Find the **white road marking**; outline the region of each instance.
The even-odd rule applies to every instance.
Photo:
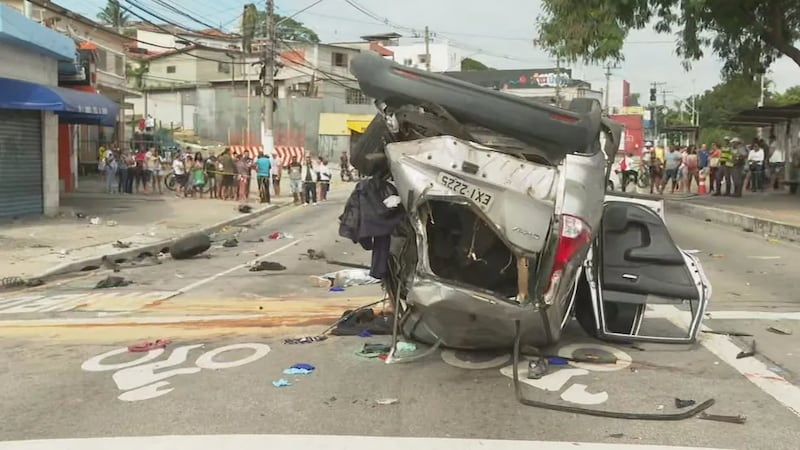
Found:
[[[609,444],[574,442],[433,438],[346,436],[338,435],[195,435],[191,436],[165,436],[59,439],[0,442],[0,450],[105,450],[111,448],[118,450],[230,450],[262,448],[277,449],[304,448],[323,448],[327,450],[373,450],[377,448],[384,450],[406,450],[410,448],[421,448],[427,450],[533,450],[573,450],[577,448],[585,450],[612,450],[617,449],[640,450],[724,450],[710,448],[666,446],[615,443]]]
[[[178,367],[186,362],[192,350],[203,348],[205,344],[192,344],[173,348],[166,359],[154,361],[167,351],[162,348],[153,349],[131,361],[119,363],[105,364],[103,360],[129,353],[125,347],[112,350],[88,359],[81,365],[81,369],[88,372],[117,371],[111,376],[118,389],[124,391],[117,398],[128,402],[147,400],[163,396],[173,391],[175,387],[169,387],[171,378],[180,375],[187,375],[199,373],[204,369],[215,370],[229,369],[252,363],[266,356],[272,349],[265,343],[239,343],[216,348],[199,356],[192,367]],[[213,359],[223,353],[242,349],[251,350],[250,354],[236,360],[220,362]]]
[[[94,291],[71,294],[45,295],[41,294],[0,298],[0,314],[12,314],[40,312],[65,312],[80,308],[88,311],[101,309],[113,311],[121,310],[126,311],[139,308],[146,304],[177,295],[175,291],[109,291]]]
[[[612,364],[593,364],[568,361],[569,365],[562,368],[551,366],[551,372],[538,379],[530,379],[526,377],[528,357],[518,365],[521,383],[549,392],[557,392],[562,390],[573,377],[580,377],[589,375],[593,372],[610,372],[622,370],[630,366],[632,359],[627,353],[615,347],[597,343],[573,343],[564,345],[558,349],[557,355],[563,358],[572,358],[577,350],[600,350],[615,355],[617,362]],[[587,384],[575,383],[567,387],[560,395],[561,399],[568,402],[583,405],[599,405],[610,399],[606,391],[594,393],[589,392]],[[501,374],[513,379],[513,363],[500,369]]]
[[[781,259],[781,256],[747,256],[748,259],[765,260],[774,260]]]
[[[9,327],[58,326],[91,325],[116,324],[122,325],[129,324],[165,324],[189,322],[237,320],[255,319],[267,316],[263,314],[238,314],[236,315],[193,315],[171,316],[141,317],[95,317],[51,319],[11,320],[0,320],[0,328]]]
[[[230,268],[201,280],[179,289],[177,291],[173,296],[184,293],[215,280],[230,273],[248,267],[289,248],[298,245],[303,239],[293,239],[291,242],[283,246],[264,255],[262,255],[248,262]]]
[[[736,370],[757,387],[772,397],[795,414],[800,416],[800,388],[794,385],[779,375],[769,370],[768,366],[754,357],[737,359],[736,355],[742,350],[727,336],[708,333],[701,333],[698,340],[701,345]],[[691,313],[682,311],[671,305],[650,305],[651,309],[677,326],[684,328],[688,327]],[[702,330],[710,331],[709,327],[703,325]]]
[[[780,312],[758,311],[707,311],[708,315],[706,319],[715,320],[800,320],[800,312]],[[645,317],[650,318],[663,318],[667,319],[675,315],[674,311],[668,309],[663,311],[657,308],[658,305],[651,305]]]

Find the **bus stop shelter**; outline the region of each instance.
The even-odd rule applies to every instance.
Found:
[[[696,126],[682,125],[670,126],[658,130],[662,133],[667,135],[670,145],[696,145],[699,141],[699,136],[700,128]],[[676,143],[675,139],[676,135],[678,139]]]
[[[769,129],[768,133],[761,133],[767,137],[774,136],[778,147],[784,150],[785,162],[783,182],[790,186],[790,193],[796,193],[800,179],[800,103],[791,105],[777,106],[767,106],[741,111],[730,118],[728,124],[734,126],[747,126],[763,129]]]

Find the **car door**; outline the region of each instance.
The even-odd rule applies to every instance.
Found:
[[[665,223],[663,201],[643,196],[628,194],[606,193],[600,228],[584,267],[587,283],[576,307],[576,316],[583,327],[594,336],[610,340],[637,340],[670,343],[692,342],[695,338],[712,291],[699,262],[691,253],[681,250],[673,240]],[[692,313],[689,328],[684,334],[649,326],[647,331],[642,330],[643,321],[653,304],[669,305]]]

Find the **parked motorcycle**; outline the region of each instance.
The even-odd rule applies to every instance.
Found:
[[[424,343],[462,349],[493,349],[524,345],[542,348],[558,342],[573,316],[589,334],[607,340],[689,343],[696,338],[712,290],[696,257],[676,247],[664,222],[662,202],[634,195],[605,193],[623,126],[603,117],[599,102],[580,98],[561,108],[487,89],[444,76],[400,66],[376,55],[362,54],[353,59],[351,69],[365,95],[375,99],[379,111],[350,155],[354,167],[371,178],[360,183],[356,191],[374,189],[373,196],[398,196],[406,214],[392,233],[385,287],[396,303],[398,332]],[[676,336],[642,326],[650,303],[670,304],[692,316],[686,333]]]

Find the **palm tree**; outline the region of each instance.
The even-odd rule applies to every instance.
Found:
[[[97,18],[104,23],[113,26],[118,31],[119,31],[128,24],[130,18],[126,11],[122,8],[117,0],[108,0],[106,6],[97,14]]]

